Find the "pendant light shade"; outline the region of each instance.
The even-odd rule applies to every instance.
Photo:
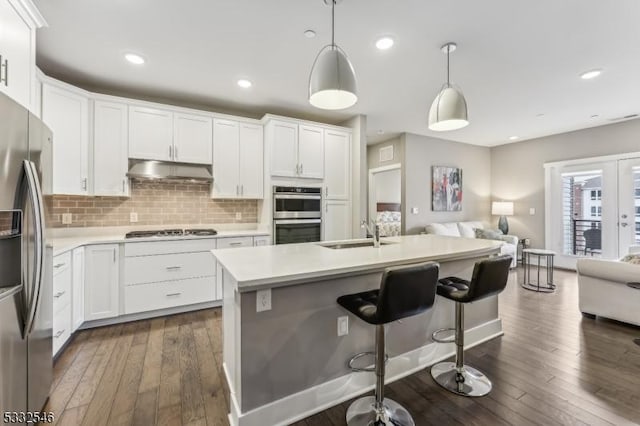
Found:
[[[357,101],[357,88],[354,68],[343,50],[335,44],[334,37],[334,8],[337,0],[324,0],[332,6],[332,42],[319,52],[313,64],[309,79],[309,102],[315,107],[328,110],[339,110],[353,106]]]
[[[461,90],[450,83],[449,74],[449,56],[456,48],[455,43],[448,43],[442,47],[442,51],[447,54],[447,81],[432,103],[429,113],[429,129],[435,131],[448,131],[463,128],[469,124],[468,117],[468,112],[466,100]]]

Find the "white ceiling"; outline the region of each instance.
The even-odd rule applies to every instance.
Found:
[[[347,110],[333,114],[312,108],[307,101],[308,74],[316,54],[330,39],[330,10],[322,0],[34,0],[50,26],[38,31],[36,60],[45,73],[88,88],[158,98],[258,116],[266,112],[292,115],[338,123],[356,114],[366,114],[369,142],[382,141],[399,132],[409,132],[485,146],[509,143],[509,136],[518,135],[520,140],[610,123],[612,119],[640,112],[640,2],[636,0],[541,0],[535,1],[479,0],[346,0],[336,7],[336,41],[352,59],[358,79],[359,103]],[[429,106],[445,79],[445,57],[438,48],[447,41],[458,42],[458,50],[451,56],[452,80],[461,87],[467,99],[471,125],[458,131],[439,133],[429,131],[426,123]],[[379,51],[373,46],[377,37],[391,34],[397,44],[389,51]],[[137,67],[123,61],[123,53],[131,51],[144,55],[147,64]],[[603,68],[601,77],[587,81],[578,78],[581,72],[595,68]],[[238,78],[249,78],[255,85],[247,91],[234,84]],[[306,29],[316,30],[318,37],[311,39],[303,37]]]

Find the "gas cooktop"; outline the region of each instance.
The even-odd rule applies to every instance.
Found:
[[[212,236],[217,234],[217,231],[213,229],[166,229],[162,230],[136,231],[128,232],[124,237],[128,239],[133,238],[165,237],[197,236]]]

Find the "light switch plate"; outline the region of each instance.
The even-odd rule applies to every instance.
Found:
[[[267,289],[265,290],[260,290],[256,292],[256,311],[259,312],[271,310],[272,306],[271,301],[271,289]]]
[[[342,317],[338,317],[337,324],[337,335],[340,336],[344,336],[348,334],[349,329],[348,320],[348,316],[340,316]]]
[[[65,224],[72,224],[72,214],[70,213],[63,213],[62,216],[62,223]]]
[[[130,223],[134,223],[138,222],[138,216],[137,212],[130,212]]]
[[[536,213],[536,209],[532,207],[532,208],[529,209],[529,214],[531,215],[535,215]]]

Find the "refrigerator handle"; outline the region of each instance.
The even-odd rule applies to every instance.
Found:
[[[31,300],[27,300],[27,314],[24,333],[26,335],[32,332],[34,326],[37,308],[38,308],[42,283],[44,264],[44,212],[42,196],[36,168],[34,163],[24,159],[23,164],[29,198],[33,212],[35,230],[35,270],[31,294]]]

